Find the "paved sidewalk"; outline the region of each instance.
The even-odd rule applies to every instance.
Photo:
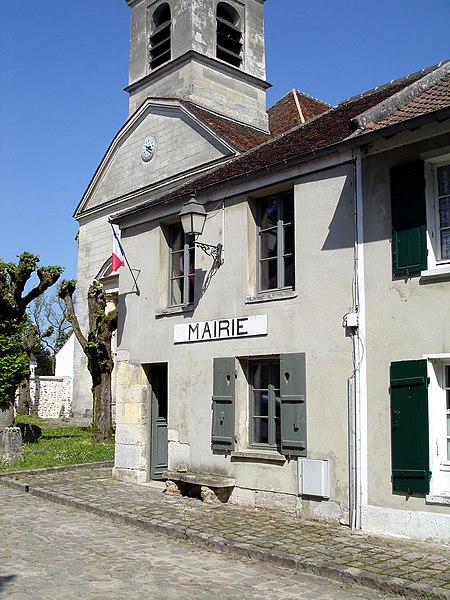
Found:
[[[128,484],[112,479],[109,468],[84,468],[71,470],[55,469],[44,472],[30,472],[0,477],[0,483],[13,486],[41,497],[108,517],[117,522],[123,522],[146,529],[160,532],[195,543],[199,547],[224,552],[236,556],[244,556],[292,568],[347,581],[354,581],[390,593],[395,593],[414,598],[435,598],[450,599],[450,548],[436,545],[353,533],[346,528],[304,521],[284,513],[262,510],[253,510],[227,505],[212,507],[196,499],[166,496],[161,490],[153,487]]]

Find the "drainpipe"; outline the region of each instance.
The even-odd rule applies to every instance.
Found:
[[[365,296],[364,273],[364,246],[363,213],[362,175],[361,154],[358,148],[354,156],[354,167],[355,221],[355,261],[354,265],[355,287],[355,307],[357,315],[357,327],[353,328],[352,340],[353,344],[354,378],[354,499],[350,524],[352,528],[358,530],[362,529],[362,507],[367,504],[367,397],[366,374],[365,339]]]

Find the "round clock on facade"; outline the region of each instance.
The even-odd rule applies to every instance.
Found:
[[[156,139],[154,137],[150,136],[145,138],[142,148],[141,155],[142,160],[146,162],[150,161],[153,157],[155,152],[156,143]]]

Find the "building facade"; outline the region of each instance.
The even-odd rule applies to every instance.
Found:
[[[127,0],[131,9],[130,116],[110,146],[75,214],[80,223],[79,294],[99,275],[118,301],[119,319],[115,373],[116,419],[115,476],[134,482],[165,479],[220,489],[230,503],[294,511],[300,516],[334,521],[365,530],[443,541],[450,538],[449,384],[450,332],[445,300],[450,290],[449,220],[450,168],[449,63],[443,63],[330,107],[295,90],[265,112],[263,2],[256,0],[218,2],[214,0]],[[201,236],[184,233],[179,212],[193,196],[207,214]],[[110,272],[111,223],[119,232],[137,283],[124,267],[118,277]]]

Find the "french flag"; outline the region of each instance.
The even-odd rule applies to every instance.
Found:
[[[120,242],[114,229],[113,230],[113,239],[112,262],[112,271],[117,272],[120,267],[124,266],[125,256],[124,250]]]

